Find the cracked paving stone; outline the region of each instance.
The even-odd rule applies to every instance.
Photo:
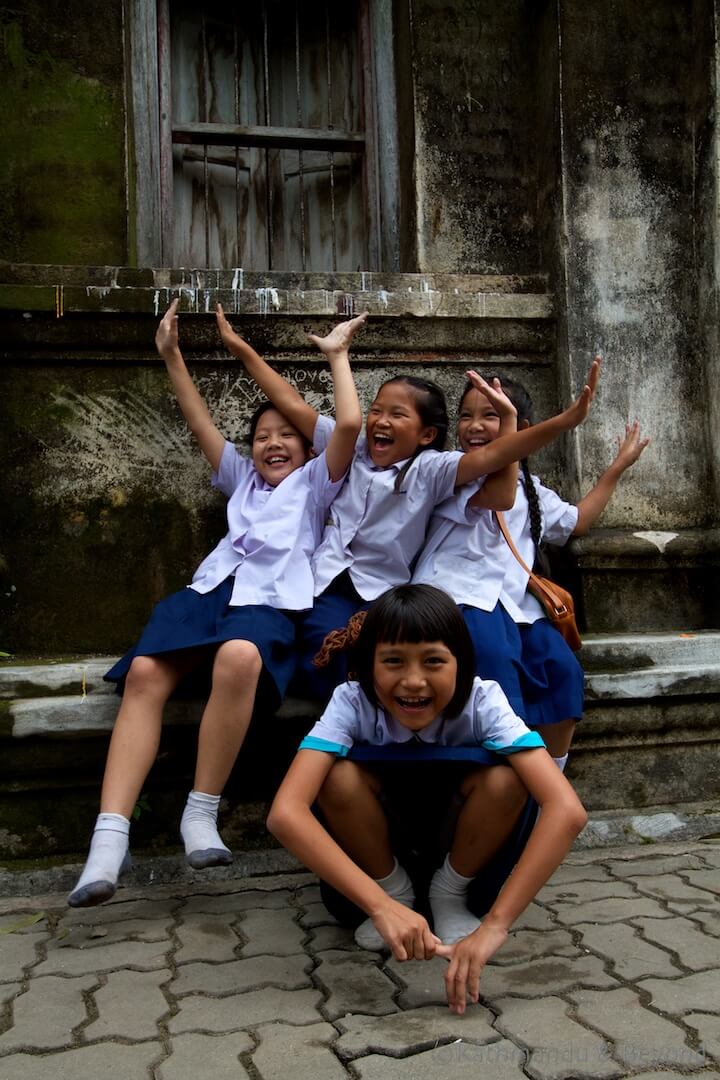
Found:
[[[569,1006],[559,998],[548,997],[542,1000],[529,1002],[511,998],[494,1000],[494,1007],[501,1011],[495,1027],[513,1041],[520,1041],[528,1047],[530,1057],[525,1069],[538,1080],[576,1080],[581,1077],[607,1078],[623,1076],[624,1070],[612,1061],[610,1044],[595,1033],[586,1029],[568,1016]]]
[[[692,868],[702,868],[702,863],[699,857],[691,853],[686,854],[650,857],[646,858],[632,858],[625,860],[614,860],[606,864],[614,875],[620,878],[624,878],[647,875],[654,876],[662,874],[672,874]]]
[[[181,966],[176,977],[167,988],[174,994],[202,993],[219,994],[230,992],[238,993],[266,986],[275,986],[281,989],[293,990],[311,986],[311,980],[306,972],[312,967],[312,960],[304,953],[289,957],[259,956],[220,964],[196,963]]]
[[[309,904],[301,904],[305,910],[299,920],[299,925],[307,929],[312,929],[318,926],[325,925],[338,925],[336,920],[327,910],[322,902],[317,902]]]
[[[319,885],[315,882],[298,890],[297,895],[297,899],[299,904],[304,907],[316,903],[321,902],[321,891]]]
[[[444,976],[448,966],[447,961],[439,957],[424,961],[416,960],[401,962],[390,956],[384,966],[404,988],[396,999],[403,1010],[432,1005],[447,1006]]]
[[[272,891],[252,890],[245,893],[233,893],[229,895],[209,895],[194,896],[188,900],[182,910],[183,917],[187,914],[238,914],[251,908],[270,909],[282,908],[289,906],[290,892],[285,889]]]
[[[99,1015],[85,1030],[85,1037],[89,1040],[116,1037],[138,1040],[158,1037],[157,1023],[169,1012],[168,1003],[160,989],[161,984],[167,981],[167,971],[151,972],[118,971],[108,974],[106,985],[97,990],[94,996]]]
[[[96,927],[107,922],[126,922],[140,919],[145,923],[158,923],[159,927],[172,925],[175,911],[180,905],[180,900],[136,900],[129,901],[110,902],[93,907],[66,907],[59,921],[59,927]]]
[[[661,1011],[678,1016],[690,1011],[703,1011],[711,1001],[715,1008],[718,998],[718,971],[706,971],[671,980],[649,979],[639,982],[637,987],[650,993],[652,997],[651,1004]]]
[[[525,1076],[523,1068],[524,1053],[504,1039],[487,1045],[459,1042],[401,1059],[397,1059],[375,1055],[354,1061],[353,1066],[361,1080],[436,1080],[440,1077],[450,1077],[454,1080],[519,1080]]]
[[[292,1063],[292,1071],[295,1075],[311,1077],[315,1080],[347,1080],[347,1073],[331,1049],[337,1034],[333,1026],[325,1022],[299,1027],[282,1024],[268,1024],[257,1030],[261,1042],[252,1055],[252,1062],[262,1080],[273,1080],[290,1074],[288,1063]]]
[[[688,884],[680,877],[668,875],[667,876],[645,877],[637,882],[637,886],[641,891],[664,901],[671,902],[675,905],[683,905],[683,912],[687,905],[690,909],[701,908],[714,908],[717,904],[717,898],[710,892]]]
[[[672,915],[651,898],[635,897],[634,899],[618,898],[608,898],[576,905],[567,905],[555,904],[554,909],[561,924],[573,926],[582,922],[608,923],[619,922],[640,917],[661,918],[668,918]]]
[[[583,991],[569,995],[576,1002],[579,1019],[599,1030],[614,1042],[613,1057],[628,1067],[635,1070],[668,1066],[699,1068],[704,1064],[702,1056],[686,1044],[686,1033],[674,1024],[643,1007],[638,994],[629,989],[621,988],[605,992]]]
[[[697,971],[713,967],[720,968],[720,939],[709,937],[687,918],[678,917],[666,920],[650,920],[644,919],[636,920],[637,925],[641,926],[644,936],[678,955],[680,963],[685,967]]]
[[[560,929],[545,931],[521,931],[515,932],[514,927],[500,948],[493,956],[489,963],[500,966],[528,961],[546,955],[553,955],[567,957],[576,957],[580,955],[578,948],[574,945],[569,931]]]
[[[632,1080],[688,1080],[688,1073],[664,1070],[651,1072],[633,1073]],[[715,1072],[709,1073],[705,1071],[697,1074],[697,1080],[720,1080],[720,1073]]]
[[[342,1032],[334,1047],[343,1060],[351,1060],[371,1053],[395,1055],[432,1049],[439,1043],[454,1042],[459,1039],[477,1043],[497,1041],[497,1033],[492,1027],[492,1014],[481,1006],[473,1006],[464,1016],[456,1016],[446,1007],[419,1008],[379,1018],[358,1015],[341,1017],[335,1022]]]
[[[322,1012],[331,1020],[347,1013],[359,1013],[373,1015],[382,1015],[398,1011],[393,999],[398,987],[375,965],[378,958],[376,953],[342,951],[338,950],[323,953],[318,956],[319,964],[314,973],[317,983],[324,988],[328,996]]]
[[[21,934],[12,933],[3,935],[1,939],[2,962],[0,966],[0,983],[13,982],[22,978],[24,969],[35,964],[38,960],[37,945],[50,941],[49,932],[40,933],[30,934],[25,933]]]
[[[715,937],[720,937],[720,911],[716,910],[711,912],[705,911],[697,911],[690,913],[689,916],[695,924],[700,923],[705,932]]]
[[[145,1043],[132,1046],[107,1043],[100,1043],[95,1045],[40,1057],[26,1054],[11,1055],[2,1059],[2,1080],[95,1080],[99,1076],[119,1077],[123,1080],[143,1080],[150,1075],[151,1066],[160,1059],[163,1053],[160,1043]]]
[[[564,863],[554,873],[547,884],[553,886],[589,881],[607,881],[612,880],[609,872],[605,867],[591,864],[581,865],[575,865]]]
[[[0,1005],[5,1005],[13,999],[20,991],[23,983],[17,982],[0,985]]]
[[[180,946],[175,953],[174,959],[177,964],[184,964],[195,961],[213,961],[217,962],[230,961],[236,958],[241,943],[238,934],[230,925],[237,920],[236,914],[183,913],[182,922],[176,930]]]
[[[574,928],[582,934],[583,944],[594,951],[600,953],[606,960],[614,965],[612,969],[613,973],[623,978],[630,980],[653,975],[673,977],[679,974],[679,970],[666,952],[645,941],[633,927],[623,923],[599,925],[581,923]],[[665,920],[644,920],[655,925],[664,925]]]
[[[62,913],[59,925],[63,927],[73,927],[77,925],[92,926],[113,922],[126,922],[130,920],[144,920],[152,923],[171,924],[176,910],[180,907],[180,901],[176,899],[154,900],[110,901],[96,907],[75,909],[67,907]]]
[[[610,898],[627,899],[637,898],[637,892],[628,882],[618,882],[610,879],[602,882],[593,881],[589,882],[582,881],[569,884],[558,884],[550,883],[543,887],[537,897],[539,902],[556,908],[560,905],[585,904]]]
[[[337,925],[320,926],[306,932],[312,935],[312,939],[305,945],[305,949],[314,954],[327,950],[342,949],[355,949],[353,930]]]
[[[171,1034],[200,1030],[222,1033],[247,1029],[263,1023],[281,1021],[296,1024],[308,1024],[318,1021],[318,1009],[322,1002],[322,995],[316,990],[285,991],[267,988],[210,1000],[206,995],[183,998],[179,1004],[179,1012],[167,1023]]]
[[[697,1012],[683,1016],[683,1022],[697,1032],[699,1041],[703,1052],[720,1062],[720,1015]]]
[[[150,943],[165,942],[170,947],[169,933],[173,923],[172,916],[165,919],[153,919],[151,923],[145,918],[120,920],[116,922],[77,924],[66,928],[69,932],[65,937],[57,940],[62,942],[62,947],[91,948],[101,944],[114,944],[120,941],[137,940]]]
[[[513,931],[524,930],[548,930],[557,929],[557,925],[546,910],[533,901],[520,915],[513,925]]]
[[[686,872],[682,875],[693,886],[704,889],[716,894],[720,893],[720,873],[717,869],[713,870],[699,869]]]
[[[156,1070],[156,1080],[194,1080],[208,1076],[210,1067],[212,1080],[250,1080],[250,1075],[238,1059],[239,1055],[250,1053],[254,1044],[252,1038],[244,1032],[211,1036],[197,1033],[175,1036],[172,1041],[172,1053]]]
[[[302,944],[308,932],[297,924],[297,910],[288,907],[284,910],[252,910],[245,913],[238,928],[247,942],[242,948],[242,957],[251,957],[259,954],[292,955],[302,951]]]
[[[87,1020],[87,1014],[83,993],[98,984],[95,976],[87,975],[83,978],[70,979],[50,976],[33,978],[27,992],[18,996],[13,1004],[13,1026],[0,1036],[0,1050],[19,1048],[47,1049],[63,1047],[71,1043],[73,1029]]]
[[[56,974],[76,976],[90,972],[94,973],[123,968],[134,967],[146,970],[156,970],[166,966],[166,949],[163,943],[151,943],[127,941],[107,945],[99,944],[90,948],[63,947],[62,941],[57,945],[53,943],[49,946],[47,958],[34,969],[34,976]]]
[[[617,986],[617,980],[605,972],[603,961],[596,956],[582,955],[576,958],[551,957],[509,967],[487,965],[482,974],[480,989],[481,997],[493,999],[500,996],[513,995],[530,998],[536,998],[555,993],[563,993],[575,986],[602,988]]]

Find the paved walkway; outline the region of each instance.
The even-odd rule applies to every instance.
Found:
[[[444,1005],[442,960],[401,964],[359,950],[323,910],[314,878],[304,873],[287,873],[199,883],[125,888],[101,908],[70,912],[60,894],[0,900],[0,1080],[96,1080],[104,1075],[129,1080],[337,1080],[351,1076],[360,1080],[489,1080],[638,1077],[663,1080],[684,1076],[720,1078],[720,845],[708,842],[580,851],[572,854],[524,915],[482,979],[480,1004],[457,1018]]]

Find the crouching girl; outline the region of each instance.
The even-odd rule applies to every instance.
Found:
[[[502,944],[512,924],[558,866],[587,818],[573,789],[547,753],[541,738],[514,714],[498,684],[474,677],[473,648],[460,610],[444,592],[428,585],[404,585],[389,590],[349,627],[351,681],[338,687],[321,719],[306,736],[271,808],[267,826],[276,837],[317,875],[365,914],[355,933],[356,942],[364,948],[390,950],[399,961],[441,955],[450,961],[445,980],[449,1008],[462,1014],[467,1001],[478,1002],[481,968]],[[423,830],[452,821],[448,847],[429,884],[433,931],[424,915],[414,910],[415,886],[396,850],[397,829],[416,819],[405,800],[409,792],[433,812],[423,814]],[[514,842],[530,796],[543,809],[512,872],[487,911],[476,896],[487,895],[483,874],[506,844]],[[429,836],[415,836],[413,843],[422,847]],[[317,802],[324,824],[312,811]]]

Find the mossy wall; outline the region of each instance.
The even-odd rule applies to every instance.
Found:
[[[101,4],[90,4],[81,0],[38,0],[0,8],[0,254],[11,261],[65,264],[123,264],[128,260],[125,179],[125,143],[122,0],[106,0]]]

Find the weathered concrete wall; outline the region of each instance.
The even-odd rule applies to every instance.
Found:
[[[77,0],[44,2],[0,7],[0,252],[5,259],[44,263],[127,263],[125,182],[122,11],[121,0],[92,4]]]
[[[717,493],[711,480],[706,442],[706,399],[703,356],[698,334],[699,269],[696,246],[701,224],[695,217],[698,184],[696,146],[702,113],[699,107],[708,92],[706,76],[713,40],[708,5],[685,5],[663,0],[646,6],[611,0],[601,6],[564,0],[559,5],[563,206],[558,245],[564,280],[558,299],[564,301],[567,338],[567,381],[579,384],[593,351],[600,348],[607,358],[597,426],[587,428],[578,444],[576,471],[579,491],[592,484],[615,435],[623,431],[626,419],[637,416],[653,439],[652,449],[630,475],[607,512],[604,524],[670,530],[703,526],[717,518]]]
[[[453,416],[468,364],[512,373],[530,387],[542,416],[558,409],[553,373],[554,331],[552,305],[539,280],[451,278],[357,274],[333,280],[323,275],[242,275],[229,271],[200,274],[21,267],[5,268],[0,305],[6,309],[0,363],[0,394],[7,422],[0,428],[0,500],[6,509],[0,547],[6,567],[0,587],[0,649],[27,655],[122,651],[133,642],[154,601],[187,583],[196,565],[224,533],[223,501],[210,490],[208,469],[187,430],[152,342],[158,316],[178,290],[182,296],[181,341],[189,364],[222,432],[240,442],[259,393],[238,362],[227,356],[219,340],[212,311],[217,298],[256,348],[282,368],[316,407],[332,412],[329,374],[323,361],[308,351],[306,331],[328,329],[343,311],[368,307],[373,316],[356,343],[354,369],[363,405],[367,407],[384,377],[408,369],[436,380],[444,387]],[[562,447],[559,443],[537,461],[549,481],[563,486]]]
[[[515,2],[499,5],[489,0],[419,0],[413,3],[413,50],[415,81],[415,169],[418,212],[418,267],[426,272],[501,273],[529,273],[543,266],[542,229],[537,210],[544,206],[547,175],[545,154],[548,144],[537,136],[548,132],[555,70],[553,55],[538,57],[538,42],[548,45],[546,8],[553,12],[554,5]]]

